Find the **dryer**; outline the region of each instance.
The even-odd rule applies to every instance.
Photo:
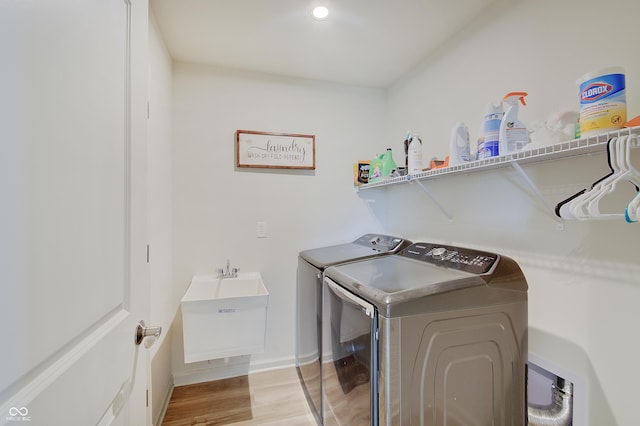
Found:
[[[526,423],[525,375],[527,346],[527,283],[521,270],[513,259],[483,251],[423,242],[413,244],[395,255],[327,268],[324,275],[324,319],[326,324],[323,342],[322,372],[325,424],[360,425],[503,425],[520,426]]]
[[[327,267],[396,253],[410,244],[404,238],[380,234],[370,233],[361,236],[352,242],[307,250],[300,252],[298,258],[297,281],[297,328],[296,351],[296,366],[300,381],[311,410],[320,425],[322,422],[321,368],[320,358],[322,343],[322,274]]]

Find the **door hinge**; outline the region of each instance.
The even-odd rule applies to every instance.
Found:
[[[150,119],[150,103],[148,100],[147,105],[147,119]]]
[[[146,262],[149,263],[150,255],[150,247],[148,244],[146,247]]]
[[[149,407],[149,391],[150,390],[146,389],[146,407]]]

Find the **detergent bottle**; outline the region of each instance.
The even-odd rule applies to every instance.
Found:
[[[422,142],[418,134],[413,134],[411,138],[408,150],[408,157],[407,174],[413,175],[422,172],[423,165],[422,156]]]
[[[385,153],[382,156],[382,177],[387,177],[391,175],[397,168],[397,166],[393,158],[392,153],[392,148],[387,148]]]
[[[449,166],[458,165],[471,160],[470,150],[469,131],[467,126],[463,123],[458,123],[452,128],[450,143]]]
[[[518,103],[520,102],[524,107],[526,104],[524,99],[528,94],[525,92],[509,92],[503,98],[503,102],[508,106],[500,124],[499,137],[499,155],[506,155],[517,151],[523,148],[529,141],[529,135],[526,126],[518,118]]]
[[[383,161],[385,153],[384,153],[377,156],[371,160],[368,179],[368,183],[374,183],[380,181],[383,175],[382,173],[383,167]]]
[[[390,176],[397,168],[397,166],[393,159],[392,152],[391,148],[387,148],[385,152],[379,155],[372,159],[370,165],[368,183],[372,183],[379,182],[382,178]]]

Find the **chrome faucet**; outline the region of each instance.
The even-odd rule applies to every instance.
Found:
[[[222,268],[218,269],[218,277],[222,279],[227,278],[236,278],[238,273],[240,269],[236,267],[232,268],[230,268],[230,263],[229,259],[227,259],[226,266],[226,270]]]

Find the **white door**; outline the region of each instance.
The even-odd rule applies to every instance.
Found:
[[[134,345],[135,325],[147,317],[149,292],[147,278],[145,212],[146,146],[147,0],[1,0],[0,11],[0,424],[63,425],[123,424],[148,425],[145,403],[147,383],[147,352],[144,345]]]

